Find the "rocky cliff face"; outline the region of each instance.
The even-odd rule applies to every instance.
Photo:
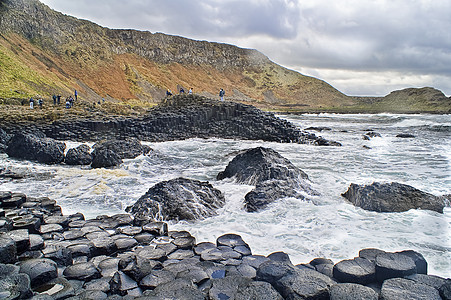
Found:
[[[48,78],[56,75],[59,80],[49,80],[46,86],[39,84],[39,80],[35,80],[33,85],[25,83],[18,90],[19,94],[49,93],[53,89],[67,91],[77,87],[84,95],[92,98],[108,96],[119,100],[134,99],[157,102],[162,98],[167,88],[174,90],[179,87],[187,89],[193,87],[195,92],[209,96],[216,95],[220,87],[225,88],[228,99],[253,101],[254,103],[287,104],[298,104],[309,106],[327,103],[352,103],[350,99],[323,81],[286,69],[270,61],[266,56],[255,50],[239,48],[231,45],[191,40],[183,37],[132,30],[113,30],[99,26],[91,22],[74,18],[52,10],[37,0],[3,0],[0,7],[1,13],[0,28],[2,35],[0,39],[0,50],[8,60],[15,60],[15,65],[21,65],[26,70],[32,69],[39,77]],[[5,70],[14,77],[17,70]],[[7,91],[3,91],[4,96],[10,96]],[[10,90],[18,88],[11,85]]]

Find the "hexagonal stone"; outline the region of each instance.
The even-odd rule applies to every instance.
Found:
[[[20,264],[20,273],[26,273],[30,278],[31,286],[38,286],[50,281],[58,276],[57,271],[57,264],[53,261],[49,259],[41,258],[39,259],[32,259],[25,261]]]
[[[341,282],[350,283],[367,284],[375,281],[376,275],[375,263],[367,259],[359,257],[348,260],[343,260],[336,264],[333,268],[333,274],[334,278]]]
[[[380,297],[380,299],[385,300],[403,300],[407,299],[412,300],[420,300],[424,299],[433,300],[440,300],[442,299],[437,289],[427,285],[419,283],[414,282],[414,281],[402,278],[394,278],[385,280],[382,286]]]
[[[133,236],[138,234],[142,232],[144,230],[140,227],[136,226],[124,226],[126,227],[121,227],[117,228],[118,232],[119,232],[126,235]]]
[[[398,253],[383,253],[376,256],[376,261],[375,259],[376,267],[376,278],[380,283],[387,279],[406,276],[411,275],[416,273],[416,266],[414,261],[409,256]]]
[[[61,225],[57,224],[43,224],[45,225],[41,225],[40,229],[40,233],[43,234],[58,232],[63,232],[64,230],[64,229]]]
[[[7,235],[0,235],[0,263],[9,264],[15,263],[17,260],[17,250],[15,241],[10,237]]]
[[[333,285],[330,289],[330,300],[378,300],[378,294],[372,289],[368,287],[359,284],[351,283],[342,283]]]
[[[66,278],[87,281],[101,277],[101,275],[99,271],[92,262],[88,262],[86,263],[82,263],[76,264],[69,266],[64,270],[63,274]]]

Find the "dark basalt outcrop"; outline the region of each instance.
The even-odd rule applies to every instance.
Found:
[[[311,188],[307,174],[295,166],[287,159],[283,157],[277,152],[270,148],[259,147],[250,149],[238,155],[227,165],[226,169],[217,175],[217,179],[220,180],[227,178],[235,178],[237,182],[257,186],[245,196],[245,209],[249,212],[254,212],[263,209],[278,199],[285,197],[294,197],[306,199],[305,194],[316,195],[317,193]]]
[[[151,110],[143,117],[111,117],[103,119],[60,120],[49,124],[34,124],[34,126],[43,132],[49,137],[60,140],[97,141],[104,139],[110,139],[125,140],[132,137],[142,141],[149,141],[156,142],[194,138],[208,138],[212,137],[251,140],[258,140],[288,143],[298,143],[318,145],[340,145],[340,144],[301,130],[293,124],[277,117],[271,113],[262,111],[252,106],[233,102],[212,100],[195,95],[178,95],[165,101]],[[5,124],[7,130],[11,132],[22,132],[28,130],[15,124]]]
[[[427,262],[420,253],[410,250],[392,253],[377,249],[364,249],[359,252],[359,257],[334,264],[330,259],[316,258],[306,264],[293,265],[288,255],[283,252],[275,252],[265,257],[253,254],[248,244],[239,235],[228,233],[217,238],[216,243],[208,242],[197,243],[195,238],[187,231],[168,231],[167,223],[138,220],[127,214],[100,216],[86,221],[81,213],[64,216],[55,201],[47,198],[32,198],[22,194],[7,192],[0,192],[1,203],[0,232],[0,298],[17,299],[123,299],[212,299],[407,299],[449,299],[450,281],[436,276],[427,275]],[[42,219],[34,228],[18,229],[12,227],[21,219]],[[20,197],[22,201],[11,201]]]
[[[65,163],[69,165],[90,165],[92,161],[92,158],[91,149],[88,145],[82,144],[75,148],[72,148],[67,151],[65,158]]]
[[[57,141],[51,138],[41,137],[31,134],[25,134],[19,133],[14,135],[9,142],[5,152],[11,157],[25,159],[35,161],[42,163],[51,164],[61,163],[64,159],[65,143]]]
[[[442,213],[445,205],[443,197],[438,197],[428,193],[419,190],[411,186],[394,182],[390,183],[382,183],[374,182],[373,184],[364,186],[363,185],[351,184],[347,191],[341,195],[353,204],[366,210],[381,212],[403,212],[412,209],[423,209],[430,210]]]
[[[138,157],[139,155],[146,154],[151,150],[150,147],[142,145],[138,139],[134,138],[127,138],[122,140],[107,140],[101,141],[97,143],[93,146],[94,151],[105,150],[110,150],[116,153],[122,159],[132,159]]]
[[[12,137],[12,136],[8,134],[1,128],[0,129],[0,153],[2,153],[6,151],[7,145]]]
[[[226,203],[223,194],[208,183],[199,181],[182,178],[177,178],[167,181],[161,182],[149,189],[147,193],[137,200],[134,205],[127,207],[126,210],[139,219],[160,220],[196,220],[216,215],[216,210],[220,208]]]

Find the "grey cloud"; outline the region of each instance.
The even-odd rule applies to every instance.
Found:
[[[449,15],[451,8],[451,1],[447,0],[336,0],[202,0],[198,1],[176,0],[130,0],[126,1],[110,0],[41,0],[53,8],[113,28],[131,28],[184,36],[190,38],[235,44],[242,47],[258,49],[277,63],[287,66],[300,66],[311,69],[318,69],[385,72],[389,71],[419,74],[434,74],[451,80],[451,21]],[[451,93],[451,82],[447,89],[447,94]]]

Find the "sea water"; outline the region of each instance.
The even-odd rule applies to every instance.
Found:
[[[18,180],[0,179],[0,189],[24,193],[30,196],[47,196],[56,200],[66,214],[81,212],[89,219],[99,215],[121,213],[156,183],[179,177],[208,181],[225,194],[226,204],[215,217],[193,222],[170,223],[170,230],[188,230],[199,242],[206,241],[215,242],[216,238],[227,233],[238,233],[251,247],[254,254],[267,255],[276,251],[283,251],[289,254],[293,264],[306,263],[317,256],[329,258],[336,262],[357,256],[360,249],[372,247],[390,251],[413,249],[423,254],[429,264],[429,274],[451,277],[451,208],[447,206],[443,214],[425,210],[412,210],[401,213],[381,213],[365,211],[350,204],[341,196],[351,183],[368,184],[375,182],[397,182],[407,184],[434,195],[451,194],[451,115],[410,115],[380,114],[374,115],[308,114],[304,115],[279,115],[303,129],[313,126],[327,129],[315,134],[341,143],[343,147],[327,147],[254,141],[217,139],[194,139],[157,143],[147,143],[153,150],[150,155],[127,160],[119,167],[112,169],[92,169],[88,167],[59,165],[51,166],[8,158],[5,154],[0,154],[1,165],[17,172],[26,172],[29,176]],[[242,150],[258,146],[271,147],[308,174],[313,186],[320,194],[313,203],[294,198],[282,199],[261,212],[248,213],[243,210],[243,197],[254,187],[235,183],[232,179],[217,181],[215,176]],[[381,136],[365,140],[361,137],[368,131],[378,132]],[[400,138],[395,136],[401,133],[413,134],[415,138]],[[67,141],[67,148],[76,146],[80,143]]]

